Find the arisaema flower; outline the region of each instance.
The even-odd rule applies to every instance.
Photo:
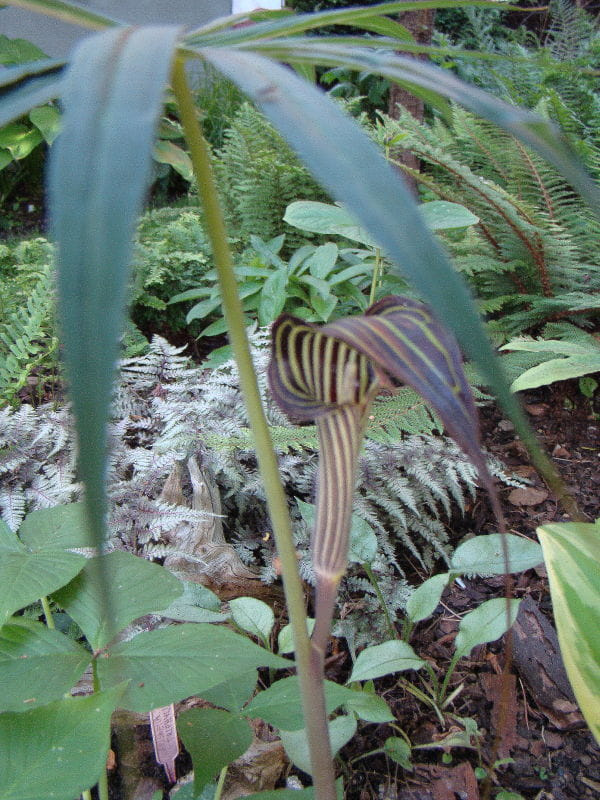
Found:
[[[453,336],[441,326],[425,306],[408,297],[388,296],[370,307],[362,316],[343,318],[320,327],[284,313],[274,324],[272,332],[272,356],[269,368],[269,379],[273,396],[292,421],[302,424],[316,423],[320,445],[316,518],[311,545],[316,584],[315,624],[313,643],[322,658],[328,641],[337,588],[346,568],[350,526],[357,462],[370,405],[380,389],[409,384],[436,410],[446,429],[472,460],[485,487],[493,493],[492,482],[481,452],[477,412],[469,385],[466,379],[458,346]]]

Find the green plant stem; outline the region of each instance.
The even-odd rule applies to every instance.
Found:
[[[104,767],[101,772],[97,786],[99,800],[109,800],[108,777],[106,767]],[[98,674],[96,657],[92,662],[93,688],[94,693],[100,692],[100,682]]]
[[[47,596],[43,596],[40,598],[46,622],[47,627],[50,629],[55,629],[55,624],[53,618],[51,608]]]
[[[294,636],[296,662],[301,689],[306,730],[311,760],[313,779],[318,800],[336,800],[335,781],[326,714],[322,697],[323,689],[311,657],[311,646],[308,638],[304,597],[298,570],[286,497],[281,482],[277,460],[261,401],[246,334],[242,307],[233,270],[233,263],[211,163],[209,150],[198,123],[194,102],[186,78],[184,61],[179,57],[173,67],[172,86],[178,104],[182,125],[188,145],[200,196],[204,209],[208,235],[211,243],[222,294],[222,302],[230,340],[238,367],[240,383],[255,444],[259,468],[263,478],[271,522],[280,560],[287,607]]]
[[[92,797],[91,790],[84,790],[81,795],[81,800],[92,800]]]
[[[381,267],[382,261],[380,248],[376,247],[375,250],[375,262],[370,292],[369,302],[369,306],[374,305],[375,299],[376,289],[380,279]]]
[[[375,591],[385,616],[389,634],[392,639],[398,639],[399,636],[390,615],[378,582],[374,573],[370,565],[366,561],[363,566],[372,585]]]
[[[224,766],[220,773],[215,792],[214,800],[221,800],[221,797],[223,790],[228,769],[228,765]]]

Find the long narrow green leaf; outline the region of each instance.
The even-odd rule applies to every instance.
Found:
[[[61,0],[4,0],[7,5],[38,13],[61,20],[65,22],[97,30],[102,30],[108,27],[125,24],[111,17],[94,12],[78,4]]]
[[[456,0],[407,0],[407,2],[391,2],[372,6],[345,8],[267,20],[248,27],[218,31],[215,35],[210,25],[186,35],[185,45],[198,46],[232,45],[239,42],[245,42],[282,35],[289,36],[307,31],[334,25],[351,25],[358,28],[362,27],[362,21],[366,20],[367,25],[372,24],[375,17],[382,15],[393,15],[408,11],[435,8],[450,8],[456,6]],[[520,11],[519,7],[497,2],[493,0],[465,0],[460,6],[492,7]]]
[[[461,81],[450,72],[422,60],[364,49],[358,52],[356,48],[331,44],[323,45],[317,40],[298,45],[293,41],[277,52],[277,57],[283,60],[299,63],[305,60],[325,66],[340,66],[369,72],[403,84],[409,83],[435,93],[460,104],[474,113],[499,126],[536,151],[544,158],[556,167],[572,186],[584,197],[593,209],[600,209],[600,189],[586,171],[563,135],[554,123],[520,107],[508,104],[478,88]]]
[[[59,288],[65,358],[77,424],[80,474],[86,485],[86,503],[94,538],[100,545],[104,536],[105,496],[104,479],[107,443],[105,428],[123,318],[130,257],[136,221],[151,174],[152,147],[172,57],[180,29],[166,26],[109,31],[84,40],[78,47],[65,79],[63,131],[53,148],[49,170],[49,189],[52,229],[58,244]]]
[[[43,60],[4,69],[0,71],[0,128],[21,116],[37,106],[42,105],[55,98],[60,94],[62,86],[62,73],[64,66],[64,62],[59,60]]]

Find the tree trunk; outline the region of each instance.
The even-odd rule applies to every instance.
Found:
[[[408,29],[418,43],[423,44],[430,44],[432,37],[435,14],[435,9],[425,9],[405,12],[399,15],[398,21]],[[396,120],[399,116],[398,106],[402,106],[407,110],[421,123],[424,118],[424,105],[422,100],[398,84],[392,84],[389,95],[388,110],[388,115]],[[405,165],[415,170],[419,169],[419,161],[411,151],[402,150],[395,154],[395,158]],[[415,180],[409,176],[405,176],[408,184],[416,195],[417,185]],[[425,56],[415,56],[419,58],[425,58]]]

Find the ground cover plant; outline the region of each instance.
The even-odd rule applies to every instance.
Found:
[[[550,485],[568,503],[561,484],[533,442],[529,429],[495,363],[467,293],[436,241],[430,236],[408,192],[391,169],[351,122],[323,97],[288,71],[253,51],[267,52],[291,63],[316,62],[367,65],[386,76],[437,89],[496,120],[553,161],[590,200],[597,192],[554,130],[539,119],[495,101],[418,62],[373,52],[363,43],[272,39],[274,32],[302,32],[313,25],[364,20],[364,25],[398,33],[370,10],[335,12],[299,21],[276,15],[240,31],[223,23],[187,36],[174,59],[171,77],[204,206],[212,249],[222,286],[224,306],[266,489],[286,590],[305,716],[310,763],[317,798],[336,797],[328,733],[326,693],[319,689],[333,597],[344,565],[354,462],[362,426],[377,381],[409,377],[429,399],[434,395],[442,417],[479,465],[484,482],[489,482],[478,450],[470,397],[452,339],[424,306],[397,297],[382,301],[362,317],[335,322],[323,331],[286,317],[280,320],[271,375],[289,411],[318,417],[324,462],[319,479],[322,497],[335,490],[333,468],[344,470],[344,504],[319,505],[313,545],[321,590],[316,612],[316,645],[308,639],[286,505],[245,340],[242,309],[234,287],[231,256],[212,178],[208,152],[199,130],[182,60],[194,54],[212,63],[252,96],[290,140],[333,197],[342,200],[431,305],[440,319],[451,327],[497,393]],[[79,439],[79,472],[86,486],[85,502],[92,544],[101,548],[105,539],[106,492],[104,482],[107,416],[135,221],[148,177],[154,126],[151,115],[134,113],[136,108],[161,110],[163,89],[180,34],[177,29],[167,27],[108,32],[89,40],[76,53],[61,94],[66,106],[63,132],[54,149],[50,175],[50,194],[54,231],[58,240],[64,341]],[[33,87],[51,97],[57,92],[56,73],[62,65],[43,64],[7,75],[7,118],[19,116]],[[595,690],[589,665],[595,653],[583,649],[569,665],[591,726],[598,727],[589,697]],[[62,3],[50,10],[93,26],[111,27],[112,21]],[[579,598],[566,591],[564,613],[571,613],[582,641],[590,641],[590,617],[574,611]],[[591,572],[581,584],[585,604],[591,605],[597,589]],[[111,621],[110,575],[98,583]],[[307,362],[313,342],[323,342],[324,350]],[[35,721],[24,710],[19,720],[29,731]],[[95,148],[84,161],[88,172],[77,169],[86,147]],[[387,36],[377,45],[397,49],[398,41]],[[346,722],[332,722],[336,744]],[[576,534],[585,540],[590,531],[574,523]],[[355,335],[359,331],[373,337],[373,347]],[[364,167],[357,185],[355,173],[357,157]],[[557,587],[564,585],[564,573],[553,571]],[[391,353],[381,347],[387,328]],[[112,67],[108,90],[103,65]],[[304,340],[312,344],[298,351],[293,343]],[[399,208],[407,228],[396,225]],[[384,10],[407,8],[407,4],[390,4]],[[106,784],[100,779],[100,797],[106,797]],[[332,354],[338,371],[331,377]],[[141,81],[132,86],[131,70]],[[127,121],[127,136],[118,123]],[[116,159],[115,136],[121,146]]]

